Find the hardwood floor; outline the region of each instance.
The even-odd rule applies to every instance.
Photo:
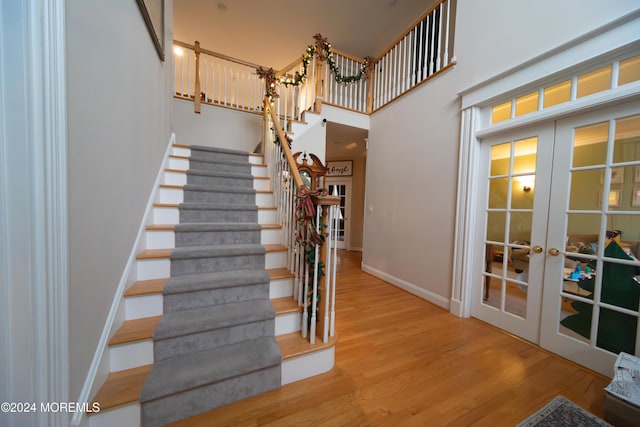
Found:
[[[463,319],[376,278],[360,271],[360,253],[341,251],[336,304],[338,343],[336,349],[336,367],[328,373],[285,386],[277,390],[238,402],[183,421],[174,426],[422,426],[513,426],[544,405],[556,395],[563,395],[601,418],[603,411],[604,389],[609,380],[474,319]]]

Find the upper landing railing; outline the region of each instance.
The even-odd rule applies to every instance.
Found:
[[[302,111],[313,109],[319,99],[323,103],[367,114],[374,112],[410,90],[437,75],[455,64],[454,45],[456,0],[444,0],[437,3],[426,12],[378,58],[360,59],[334,49],[328,43],[330,56],[326,55],[327,51],[323,42],[316,39],[315,50],[310,56],[309,48],[299,59],[275,74],[274,89],[278,96],[273,98],[273,107],[285,127],[288,119],[301,120]],[[258,113],[262,111],[265,92],[264,83],[259,79],[258,70],[264,67],[204,49],[196,42],[192,45],[179,41],[174,41],[174,96],[194,100],[196,113],[200,111],[200,105],[204,103]],[[341,80],[341,76],[358,76],[365,67],[369,71],[361,78]],[[306,72],[307,79],[300,84],[290,84]]]

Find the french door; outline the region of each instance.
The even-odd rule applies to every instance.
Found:
[[[636,257],[640,248],[640,105],[636,102],[607,108],[482,141],[480,175],[486,182],[480,201],[477,229],[483,232],[477,242],[475,266],[479,279],[474,285],[472,315],[537,344],[576,362],[609,376],[616,356],[621,351],[637,355],[640,350],[639,337],[640,262]]]
[[[472,315],[509,332],[533,342],[538,343],[540,320],[540,309],[544,271],[544,255],[542,251],[546,244],[548,210],[554,130],[552,126],[542,126],[483,140],[479,175],[486,183],[479,195],[480,213],[477,217],[476,229],[482,234],[476,243],[476,257],[475,268],[479,279],[473,289]]]
[[[337,232],[337,247],[340,249],[349,249],[349,222],[351,206],[351,178],[341,178],[327,177],[327,183],[328,193],[331,195],[335,195],[340,197],[338,229]]]

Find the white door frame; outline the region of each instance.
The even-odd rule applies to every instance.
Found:
[[[640,95],[640,81],[618,87],[494,125],[490,124],[489,105],[497,100],[527,93],[568,78],[580,71],[592,68],[614,57],[638,51],[638,36],[637,29],[640,24],[640,9],[602,27],[577,40],[569,42],[486,81],[461,92],[462,103],[455,232],[455,246],[454,250],[450,312],[460,317],[469,317],[473,281],[477,279],[472,263],[477,235],[475,225],[478,208],[478,190],[480,185],[477,181],[480,155],[480,139],[541,122],[555,120],[606,106],[624,102]]]
[[[9,402],[67,402],[73,399],[69,394],[68,335],[68,278],[66,94],[64,0],[47,0],[38,2],[17,0],[0,4],[0,129],[0,210],[0,338],[0,394]],[[16,417],[0,412],[0,424],[6,426],[30,425],[69,426],[69,416],[66,412],[46,413],[37,411]]]
[[[333,185],[345,185],[346,187],[345,205],[344,224],[344,242],[338,242],[338,248],[350,250],[350,235],[351,229],[350,225],[351,221],[352,201],[351,193],[352,189],[352,177],[326,177],[326,186]]]

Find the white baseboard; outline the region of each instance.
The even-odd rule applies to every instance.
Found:
[[[399,278],[370,266],[363,263],[361,265],[362,271],[373,275],[385,281],[402,289],[423,299],[447,310],[450,310],[450,300],[446,298]]]
[[[158,189],[163,177],[165,166],[168,162],[168,157],[175,142],[175,134],[171,134],[167,147],[148,201],[142,221],[139,227],[137,236],[129,256],[115,293],[113,301],[92,361],[79,396],[75,401],[80,402],[90,402],[95,392],[97,380],[103,380],[106,376],[99,373],[109,365],[109,360],[103,357],[108,350],[108,340],[111,334],[123,297],[124,292],[129,282],[129,278],[136,263],[136,255],[141,247],[145,245],[144,238],[146,225],[150,223],[153,216],[153,207]],[[74,413],[73,417],[71,421],[71,426],[80,426],[83,419],[84,413],[80,411]]]

